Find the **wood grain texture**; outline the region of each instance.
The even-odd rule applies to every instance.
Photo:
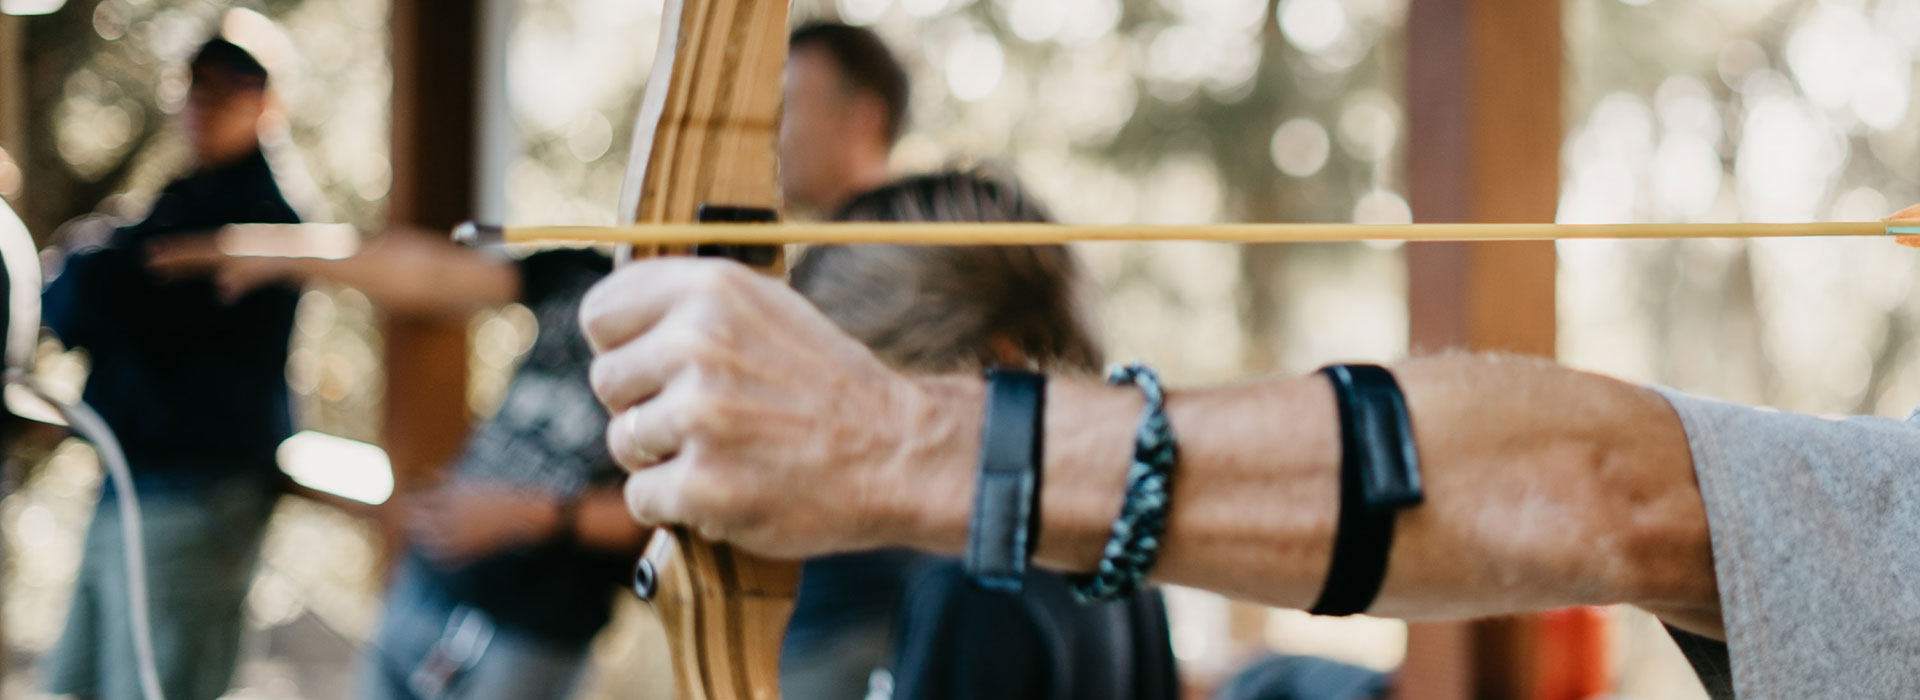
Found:
[[[624,224],[693,223],[703,204],[779,210],[777,140],[788,32],[787,0],[667,0],[659,50],[635,126],[634,144],[620,207]],[[780,646],[798,587],[798,563],[764,560],[720,544],[706,542],[679,528],[657,530],[644,558],[657,580],[651,601],[665,626],[671,650],[677,697],[681,700],[773,700],[779,697],[778,668]],[[688,246],[647,245],[627,251],[638,256],[684,253]],[[765,270],[771,275],[785,272],[778,258]]]

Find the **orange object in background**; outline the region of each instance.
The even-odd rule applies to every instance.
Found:
[[[1610,649],[1612,620],[1608,609],[1596,607],[1580,607],[1548,611],[1537,616],[1536,678],[1533,700],[1587,700],[1611,692],[1614,675]]]

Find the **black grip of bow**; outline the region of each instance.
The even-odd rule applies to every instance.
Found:
[[[767,267],[777,261],[781,248],[776,245],[722,244],[701,244],[694,247],[694,255],[701,257],[714,257],[730,259],[755,268]],[[765,208],[702,204],[696,215],[697,223],[776,223],[778,219],[777,211]]]

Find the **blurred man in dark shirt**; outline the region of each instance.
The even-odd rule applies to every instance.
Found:
[[[648,531],[633,523],[620,488],[625,475],[608,453],[604,432],[608,416],[593,395],[587,375],[592,353],[578,325],[580,296],[614,267],[609,255],[590,249],[545,250],[517,259],[455,245],[443,236],[395,230],[372,238],[353,256],[338,259],[225,254],[213,241],[183,240],[155,247],[151,265],[170,274],[210,276],[227,298],[242,298],[252,290],[322,281],[357,288],[389,315],[464,319],[481,310],[519,303],[533,314],[537,331],[496,412],[476,427],[438,485],[400,500],[410,546],[388,588],[383,620],[360,666],[358,700],[561,700],[574,697],[589,667],[592,640],[610,619],[615,592],[629,580]]]
[[[43,296],[46,323],[65,344],[88,353],[91,365],[83,399],[102,415],[124,446],[143,507],[155,643],[164,691],[171,700],[214,699],[227,689],[238,657],[243,603],[277,490],[274,452],[292,430],[285,366],[297,292],[282,288],[263,289],[226,302],[207,280],[166,280],[147,271],[148,247],[172,237],[207,234],[231,223],[297,223],[260,149],[258,129],[269,104],[267,71],[255,57],[226,39],[214,38],[201,47],[190,62],[192,80],[181,121],[193,158],[193,172],[163,188],[145,220],[116,230],[104,245],[71,253]],[[50,692],[87,698],[138,698],[139,694],[130,629],[121,526],[109,484],[90,526],[67,627],[45,670]]]
[[[792,211],[825,218],[858,195],[888,184],[894,178],[889,166],[890,151],[905,129],[910,87],[905,70],[877,35],[867,29],[834,23],[813,23],[799,28],[791,35],[780,136],[780,174],[784,203]]]

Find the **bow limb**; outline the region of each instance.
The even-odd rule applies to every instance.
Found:
[[[715,208],[773,213],[780,209],[777,163],[778,128],[787,45],[787,0],[665,0],[659,49],[637,121],[621,206],[622,224],[693,223]],[[666,627],[679,700],[774,700],[779,697],[778,666],[780,645],[798,586],[798,563],[763,560],[721,544],[707,542],[680,528],[662,528],[651,540],[636,581]],[[754,262],[770,275],[785,273],[778,247]],[[687,247],[650,246],[630,253],[639,256],[690,253]]]

